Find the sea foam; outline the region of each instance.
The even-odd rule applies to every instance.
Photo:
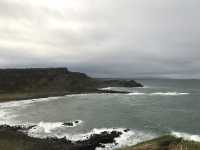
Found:
[[[172,131],[171,134],[176,137],[180,138],[184,138],[182,139],[192,141],[199,142],[200,142],[200,135],[193,135],[188,133],[180,132]]]
[[[36,99],[24,100],[16,101],[4,102],[0,103],[0,125],[18,126],[28,127],[33,125],[33,123],[26,122],[26,123],[21,122],[14,119],[18,116],[15,112],[15,108],[21,108],[19,109],[25,108],[29,106],[34,103],[38,103],[50,101],[58,99],[62,97],[49,97],[47,98],[42,98]]]
[[[183,95],[187,95],[190,93],[176,92],[157,92],[149,94],[152,95],[157,95],[170,96],[174,96]]]
[[[101,147],[95,148],[98,150],[111,150],[119,148],[126,146],[134,145],[140,142],[152,139],[158,136],[154,135],[156,134],[141,132],[143,131],[132,130],[128,130],[124,128],[101,128],[99,129],[95,128],[90,131],[91,132],[83,133],[78,133],[74,134],[66,133],[59,134],[61,133],[47,134],[45,135],[40,132],[42,130],[34,130],[30,129],[28,132],[28,135],[32,137],[39,138],[55,137],[60,138],[65,138],[73,142],[80,141],[88,140],[92,135],[96,134],[100,134],[104,132],[110,133],[113,131],[121,132],[122,133],[119,137],[115,138],[115,143],[106,144],[105,143],[103,148]],[[48,128],[47,132],[50,132],[56,129],[63,127],[61,123],[59,123],[55,124],[50,128]],[[44,125],[43,123],[42,127]],[[45,126],[47,125],[46,123]]]
[[[51,131],[56,130],[56,129],[64,127],[63,123],[61,122],[39,122],[37,125],[29,130],[30,133],[35,133],[33,132],[38,133],[51,133]]]
[[[33,99],[27,100],[13,101],[0,103],[0,108],[6,108],[17,107],[21,106],[19,107],[23,107],[33,103],[40,102],[45,102],[53,100],[56,100],[62,97],[47,97],[49,98],[45,98]]]
[[[131,93],[127,94],[129,95],[147,95],[147,93],[135,92]]]
[[[137,92],[133,92],[126,95],[135,95],[135,96],[139,95],[154,96],[177,96],[184,95],[188,95],[191,93],[177,92],[161,92],[147,93]]]
[[[152,133],[146,133],[142,131],[132,130],[128,130],[127,132],[125,128],[104,128],[96,129],[97,128],[93,129],[89,132],[88,133],[76,134],[65,134],[62,136],[59,137],[67,137],[65,138],[75,142],[77,141],[81,141],[89,139],[93,134],[101,134],[102,132],[106,132],[110,133],[113,131],[121,132],[122,133],[119,137],[115,138],[115,142],[113,143],[108,144],[104,144],[104,146],[103,148],[101,147],[96,148],[96,150],[110,150],[117,149],[122,147],[134,145],[141,142],[152,139],[158,136]]]
[[[98,90],[112,90],[112,87],[106,87],[105,88],[101,88]]]
[[[82,124],[84,122],[81,120],[76,120],[74,121],[69,121],[65,123],[63,122],[46,122],[42,121],[37,124],[32,128],[29,130],[28,131],[28,135],[31,136],[40,138],[44,138],[54,136],[55,132],[53,132],[59,129],[62,129],[75,127]]]

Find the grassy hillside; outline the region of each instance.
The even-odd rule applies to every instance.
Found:
[[[181,138],[177,138],[173,136],[167,135],[159,138],[148,141],[138,144],[134,146],[121,149],[119,150],[200,150],[200,143],[191,141],[186,141]]]

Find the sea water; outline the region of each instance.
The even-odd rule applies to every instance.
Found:
[[[65,137],[70,140],[74,141],[87,139],[91,134],[100,133],[104,131],[111,132],[114,130],[119,131],[123,133],[120,137],[115,139],[118,144],[119,145],[111,144],[106,145],[105,149],[113,149],[127,145],[131,145],[166,134],[171,134],[178,137],[182,137],[188,140],[200,141],[200,80],[192,80],[148,79],[143,80],[137,80],[145,86],[142,88],[107,87],[106,90],[112,90],[127,91],[131,93],[127,94],[86,94],[68,95],[61,97],[55,97],[0,103],[0,124],[19,125],[26,125],[24,126],[37,125],[28,131],[28,135],[30,136],[42,138],[49,137],[56,137],[60,138]],[[74,126],[66,126],[62,124],[66,122],[72,122]],[[125,129],[131,129],[127,132],[124,132]]]

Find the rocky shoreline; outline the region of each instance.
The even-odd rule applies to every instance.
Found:
[[[105,144],[112,144],[116,145],[118,144],[115,140],[115,138],[117,138],[122,135],[122,132],[118,131],[114,131],[110,132],[104,131],[98,134],[93,134],[87,139],[79,141],[72,141],[68,140],[64,137],[59,139],[51,137],[52,138],[46,138],[44,139],[31,137],[27,135],[27,130],[28,130],[34,127],[35,126],[26,127],[18,126],[12,127],[7,125],[4,125],[0,126],[0,149],[3,150],[94,150],[97,148],[105,148]],[[140,143],[133,146],[121,148],[117,150],[199,150],[200,148],[200,142],[188,141],[181,138],[177,138],[171,135],[164,135],[164,136]],[[124,132],[128,132],[130,130],[125,128]],[[71,124],[67,124],[65,125],[69,125]]]
[[[30,69],[0,69],[0,102],[13,101],[31,99],[44,98],[48,97],[61,96],[73,94],[96,93],[128,94],[129,92],[125,91],[101,90],[101,88],[112,87],[142,87],[143,85],[133,80],[121,80],[123,79],[116,80],[98,79],[92,78],[82,73],[69,71],[67,68],[32,68]],[[74,142],[66,139],[66,138],[59,139],[57,138],[49,138],[43,139],[31,137],[27,135],[27,131],[35,126],[26,127],[18,126],[12,127],[8,125],[2,125],[0,128],[0,150],[94,150],[98,147],[104,147],[104,144],[109,144],[113,143],[117,144],[115,138],[119,137],[123,133],[119,131],[115,130],[111,132],[104,131],[99,134],[95,134],[91,135],[88,139]],[[75,124],[71,122],[67,122],[62,124],[68,126],[72,126]],[[128,132],[130,130],[126,129],[122,132]]]
[[[29,137],[26,133],[26,131],[33,127],[29,127],[27,128],[18,126],[14,127],[13,127],[6,125],[2,125],[4,126],[0,126],[0,149],[3,150],[19,150],[17,149],[24,150],[74,150],[94,150],[98,147],[104,147],[104,144],[115,143],[115,138],[119,137],[122,133],[118,131],[106,132],[107,131],[102,132],[99,134],[94,134],[90,136],[87,140],[73,142],[73,141],[68,140],[65,138],[57,139],[59,138],[48,138],[44,139]]]

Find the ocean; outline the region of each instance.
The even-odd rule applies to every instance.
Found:
[[[87,139],[92,134],[106,131],[110,132],[116,130],[124,133],[116,139],[116,143],[105,145],[105,148],[97,148],[100,149],[113,149],[129,145],[133,145],[143,141],[147,140],[167,134],[171,134],[178,137],[182,137],[188,140],[200,141],[200,80],[191,80],[161,79],[142,79],[137,81],[142,83],[145,87],[141,88],[130,88],[108,87],[105,89],[110,90],[129,91],[131,94],[86,94],[68,95],[60,97],[55,97],[17,101],[0,103],[0,124],[17,125],[25,125],[23,126],[37,125],[28,131],[28,135],[30,136],[42,138],[49,137],[56,137],[60,138],[65,137],[70,140],[74,141]],[[66,126],[62,124],[70,121],[74,126]],[[124,131],[129,128],[128,132]]]

